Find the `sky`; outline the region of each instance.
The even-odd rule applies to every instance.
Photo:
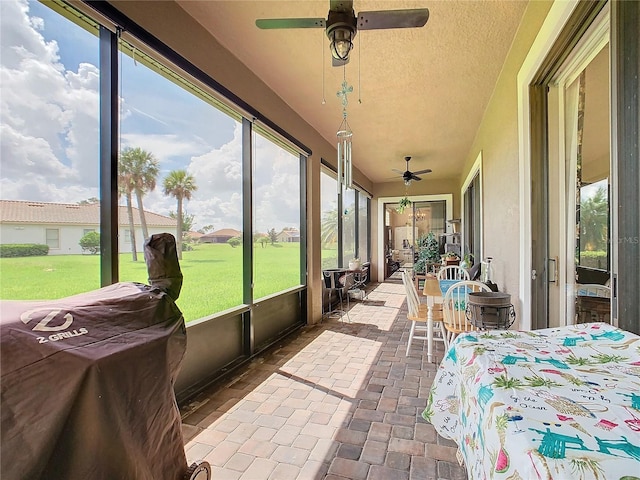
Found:
[[[0,197],[5,200],[21,200],[72,203],[99,196],[99,96],[98,39],[94,34],[72,23],[38,2],[23,0],[0,0]],[[242,195],[241,190],[241,124],[134,59],[121,53],[120,101],[121,105],[120,148],[139,147],[153,154],[161,165],[156,189],[144,197],[144,209],[165,215],[176,211],[176,200],[162,194],[162,180],[171,170],[184,169],[195,178],[197,190],[183,208],[194,217],[194,230],[212,224],[214,229],[231,228],[241,230]],[[299,226],[299,158],[257,134],[254,144],[254,229],[259,232]]]

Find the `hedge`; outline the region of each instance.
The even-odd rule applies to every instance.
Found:
[[[580,265],[584,267],[599,269],[608,270],[607,259],[607,251],[580,251]]]
[[[17,257],[42,256],[48,255],[49,250],[49,246],[45,244],[2,244],[0,247],[0,258]]]

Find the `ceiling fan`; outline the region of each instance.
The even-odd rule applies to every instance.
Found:
[[[378,11],[361,12],[356,16],[354,12],[352,0],[330,0],[330,7],[327,19],[321,18],[293,18],[271,19],[256,19],[256,26],[261,29],[321,28],[325,28],[326,34],[330,41],[330,48],[332,55],[333,66],[340,66],[348,63],[353,40],[358,30],[423,27],[429,18],[429,12],[428,8]]]
[[[402,175],[405,185],[409,186],[412,180],[419,181],[422,179],[417,175],[430,173],[433,171],[430,169],[426,169],[414,172],[409,171],[409,162],[411,158],[410,156],[403,157],[407,163],[407,168],[405,172],[395,169],[391,170],[401,175]]]

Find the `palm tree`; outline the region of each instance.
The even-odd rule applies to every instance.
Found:
[[[581,250],[606,250],[607,246],[607,236],[609,205],[607,192],[604,187],[599,187],[592,196],[581,199],[580,212],[580,223],[581,229],[580,236]]]
[[[125,196],[127,212],[128,214],[130,240],[132,251],[132,261],[137,262],[137,254],[134,219],[133,218],[132,201],[133,183],[130,175],[128,172],[128,167],[124,162],[125,158],[121,156],[119,160],[118,173],[118,193]]]
[[[124,168],[126,175],[130,177],[130,182],[136,195],[143,234],[145,240],[149,237],[143,205],[142,199],[145,193],[149,192],[155,189],[156,185],[156,179],[159,173],[159,163],[152,154],[138,147],[134,148],[128,147],[121,152],[121,163]]]
[[[170,172],[164,180],[164,191],[165,195],[171,195],[177,199],[177,230],[176,237],[178,258],[182,260],[182,249],[183,199],[190,200],[193,192],[197,190],[194,177],[190,175],[184,170],[175,170]]]

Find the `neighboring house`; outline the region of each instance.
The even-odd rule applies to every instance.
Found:
[[[195,231],[190,231],[184,234],[189,240],[197,242],[200,242],[202,236],[206,235],[205,234]]]
[[[292,228],[284,228],[277,236],[277,241],[283,243],[300,242],[300,233],[298,229]]]
[[[26,243],[49,244],[49,255],[76,254],[84,253],[79,244],[81,238],[87,233],[93,231],[100,231],[100,209],[99,204],[86,205],[7,200],[0,200],[0,243],[5,244]],[[149,212],[145,212],[149,235],[166,232],[176,234],[176,219]],[[126,207],[120,205],[118,221],[119,252],[126,253],[131,251],[129,220]],[[133,208],[134,223],[137,249],[140,253],[145,248],[138,209]]]
[[[226,243],[229,239],[242,236],[242,232],[237,230],[228,228],[229,229],[223,229],[203,235],[200,239],[200,243]]]

